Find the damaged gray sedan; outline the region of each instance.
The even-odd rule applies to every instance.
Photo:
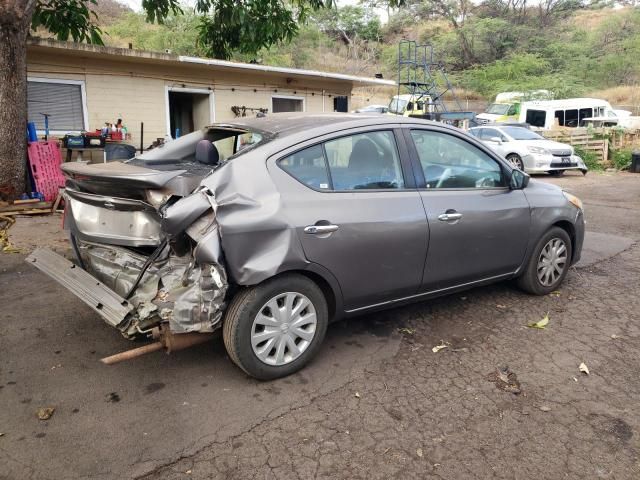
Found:
[[[62,168],[67,178],[64,225],[69,230],[76,259],[73,263],[45,249],[36,250],[26,259],[73,292],[127,338],[156,338],[157,342],[114,356],[109,363],[163,348],[172,351],[209,339],[220,328],[230,358],[247,373],[262,380],[280,377],[299,370],[318,352],[330,321],[412,301],[417,301],[513,277],[529,293],[546,294],[556,289],[580,254],[585,231],[581,200],[551,185],[532,181],[471,136],[451,127],[404,117],[278,114],[207,127],[128,161],[100,164],[66,163]]]

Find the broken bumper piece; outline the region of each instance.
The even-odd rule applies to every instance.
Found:
[[[126,295],[133,286],[147,258],[120,247],[83,243],[79,243],[79,250],[87,272],[59,255],[47,249],[37,249],[26,260],[31,263],[73,293],[88,305],[108,323],[117,328],[128,338],[144,335],[159,324],[168,323],[171,333],[201,332],[212,332],[219,327],[224,310],[227,285],[224,269],[213,264],[198,265],[190,255],[180,257],[170,254],[167,246],[165,258],[160,258],[148,268],[131,297],[127,300]]]

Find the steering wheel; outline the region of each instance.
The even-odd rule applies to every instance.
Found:
[[[440,178],[436,184],[435,188],[441,188],[444,182],[449,179],[452,175],[452,173],[453,173],[451,168],[445,168],[445,169],[441,175]]]

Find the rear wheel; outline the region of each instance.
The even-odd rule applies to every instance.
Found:
[[[301,274],[285,274],[244,290],[234,297],[226,313],[223,328],[223,337],[226,349],[233,362],[248,374],[260,380],[268,380],[286,376],[299,370],[309,362],[318,351],[325,335],[328,322],[328,312],[325,298],[319,287],[311,280]]]
[[[518,154],[513,153],[506,156],[506,160],[514,167],[522,171],[524,171],[524,166],[523,162],[521,158]]]
[[[572,247],[570,238],[566,231],[558,227],[553,227],[539,240],[533,252],[521,277],[517,281],[520,288],[532,294],[539,295],[545,295],[557,289],[564,279],[568,271],[572,256]]]

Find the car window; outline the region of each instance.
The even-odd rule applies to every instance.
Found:
[[[322,145],[315,145],[315,146],[299,151],[285,158],[281,159],[278,163],[283,169],[299,181],[308,186],[316,189],[329,190],[330,186]]]
[[[529,109],[526,113],[526,118],[525,120],[529,125],[537,127],[544,127],[546,120],[546,112],[542,110],[533,110]]]
[[[334,190],[389,189],[397,189],[404,188],[404,183],[394,136],[392,131],[377,131],[347,136],[326,142],[324,146]]]
[[[425,177],[426,188],[493,188],[506,186],[505,181],[500,164],[477,147],[458,137],[444,133],[422,130],[412,130],[411,133]]]
[[[499,138],[503,141],[506,141],[506,139],[498,130],[489,128],[484,128],[481,134],[480,138],[483,140],[490,140],[493,138]]]

